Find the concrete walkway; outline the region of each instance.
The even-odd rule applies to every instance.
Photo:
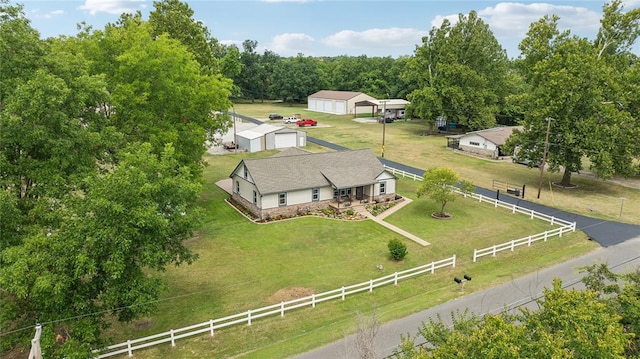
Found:
[[[385,218],[400,209],[412,202],[412,200],[404,197],[404,200],[398,203],[394,206],[387,210],[377,216],[375,216],[368,211],[364,206],[359,206],[352,208],[357,212],[364,216],[385,227],[415,242],[423,246],[429,245],[430,243],[404,230],[389,223],[384,221],[384,217]]]

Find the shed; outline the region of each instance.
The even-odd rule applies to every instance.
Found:
[[[374,104],[379,102],[373,97],[361,92],[341,91],[322,90],[308,96],[308,110],[313,111],[340,115],[351,114],[356,114],[356,103],[366,101],[368,101]]]
[[[239,149],[245,150],[249,152],[256,152],[268,150],[292,147],[302,147],[306,146],[306,132],[275,125],[267,124],[263,124],[236,134],[236,143]]]

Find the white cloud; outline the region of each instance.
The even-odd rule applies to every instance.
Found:
[[[297,53],[302,53],[309,56],[316,39],[304,33],[285,33],[273,37],[271,42],[267,47],[272,51],[282,56],[291,56],[299,54]]]
[[[584,7],[561,5],[557,5],[546,3],[533,3],[529,4],[505,2],[506,3],[499,3],[492,7],[488,7],[482,10],[478,11],[478,15],[486,22],[497,37],[508,38],[523,38],[528,30],[531,23],[535,22],[546,15],[556,15],[560,18],[558,25],[560,30],[570,29],[572,33],[587,36],[593,36],[598,30],[601,13],[590,10]]]
[[[235,45],[241,52],[242,50],[242,41],[238,40],[219,40],[219,43],[223,45],[228,46]]]
[[[92,15],[102,12],[119,15],[123,13],[133,13],[137,11],[146,8],[145,0],[85,0],[84,4],[79,9],[86,10]]]
[[[360,49],[383,48],[407,48],[420,43],[423,36],[427,34],[426,31],[408,28],[393,28],[379,29],[375,28],[370,30],[360,31],[344,30],[322,39],[322,43],[330,47],[334,47],[344,49],[349,49],[353,48]]]

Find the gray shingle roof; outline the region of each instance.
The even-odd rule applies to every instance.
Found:
[[[257,159],[245,159],[243,162],[254,181],[258,191],[262,194],[274,193],[332,185],[336,188],[349,188],[374,183],[376,178],[384,171],[384,166],[369,149],[360,150],[302,154],[298,152],[288,155],[281,153],[273,157]]]

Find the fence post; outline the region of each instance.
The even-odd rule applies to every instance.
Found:
[[[284,301],[282,301],[281,304],[281,317],[284,317],[284,310],[285,312],[284,307]]]
[[[312,294],[312,308],[315,308],[316,304],[315,299],[315,294]]]
[[[477,249],[474,249],[473,260],[474,264],[477,260]]]
[[[512,210],[512,214],[515,214],[516,210],[516,207],[518,207],[514,204],[513,203]]]
[[[497,199],[495,200],[494,201],[494,207],[497,208],[498,206],[498,204],[499,200]]]
[[[396,285],[397,287],[398,283],[398,272],[395,272],[394,275],[394,285]]]
[[[512,240],[511,243],[511,251],[513,252],[515,248],[515,240]]]
[[[345,288],[346,287],[342,286],[342,299],[344,302],[345,298]]]
[[[248,324],[246,325],[251,326],[252,322],[251,321],[251,310],[248,310],[247,313],[247,320]]]
[[[553,225],[554,225],[555,219],[556,218],[552,216],[551,219],[550,224]]]
[[[214,336],[214,323],[213,325],[214,321],[212,320],[210,320],[210,336]]]
[[[174,331],[173,329],[170,330],[171,342],[171,346],[174,347],[176,346],[175,342]]]
[[[129,357],[132,357],[131,342],[131,340],[127,340],[127,344],[128,354]]]
[[[479,194],[478,197],[479,198],[479,202],[482,202],[483,199],[483,195]]]
[[[436,262],[431,262],[431,274],[434,274],[435,270],[435,265],[434,263]]]
[[[528,245],[530,248],[532,237],[530,234],[528,237]]]
[[[369,292],[371,293],[373,290],[373,279],[371,279],[369,285]]]
[[[495,244],[493,247],[493,251],[492,256],[495,257],[496,255],[496,250],[497,248]]]
[[[542,241],[546,242],[547,240],[548,235],[548,231],[545,231],[544,234],[544,240]],[[560,235],[562,232],[562,228],[560,231]]]
[[[456,262],[456,255],[455,253],[452,257],[453,259],[452,268],[455,268]],[[475,249],[474,251],[474,257],[475,255]]]
[[[530,213],[530,219],[534,219],[534,210],[531,210]]]

